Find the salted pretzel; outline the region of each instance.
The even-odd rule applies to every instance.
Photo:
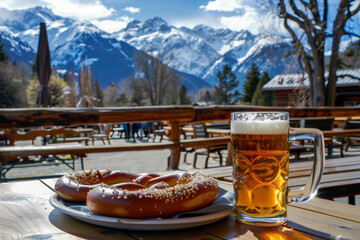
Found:
[[[87,207],[93,214],[117,217],[130,218],[149,218],[168,217],[178,213],[190,211],[209,205],[216,199],[218,192],[218,185],[215,179],[199,172],[194,173],[172,174],[150,179],[147,184],[143,185],[138,183],[131,183],[119,184],[111,186],[107,185],[101,185],[91,190],[88,195],[86,203]]]
[[[96,169],[88,172],[81,172],[68,174],[59,179],[56,185],[56,189],[58,196],[66,200],[75,201],[82,201],[85,194],[87,208],[94,214],[116,217],[131,218],[150,218],[167,217],[179,213],[194,210],[209,205],[216,199],[218,192],[218,186],[217,181],[213,178],[200,172],[195,172],[175,173],[162,176],[155,174],[134,174],[117,171],[113,172],[109,171],[102,173]]]
[[[68,201],[75,202],[85,202],[88,192],[92,189],[102,184],[106,184],[110,185],[122,183],[127,182],[131,182],[136,179],[141,175],[126,172],[118,171],[104,171],[102,172],[98,170],[93,169],[88,171],[71,172],[64,175],[58,179],[55,185],[55,190],[58,196],[63,199]],[[161,176],[156,174],[152,176]]]

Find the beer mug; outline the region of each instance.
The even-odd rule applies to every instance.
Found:
[[[243,223],[260,226],[271,226],[284,224],[287,219],[287,204],[305,202],[315,195],[316,191],[321,179],[324,162],[324,143],[323,134],[320,130],[314,129],[298,129],[290,128],[289,123],[289,114],[286,112],[236,112],[231,114],[231,141],[233,161],[233,176],[235,199],[235,212],[237,220]],[[292,140],[311,140],[314,142],[315,152],[314,164],[309,181],[304,188],[288,190],[289,160],[289,147]]]

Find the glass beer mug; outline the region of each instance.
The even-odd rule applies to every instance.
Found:
[[[285,223],[287,219],[287,203],[300,203],[308,200],[315,194],[321,178],[324,164],[324,141],[322,131],[315,129],[298,129],[290,128],[289,123],[289,114],[286,112],[236,112],[231,114],[231,141],[233,161],[233,176],[235,199],[235,209],[236,219],[241,222],[253,225],[264,226],[268,226],[279,225]],[[313,140],[315,148],[315,157],[314,164],[309,181],[304,188],[291,190],[288,189],[289,162],[289,145],[292,140]]]

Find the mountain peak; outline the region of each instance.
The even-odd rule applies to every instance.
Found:
[[[140,24],[142,23],[138,20],[134,20],[130,22],[129,22],[125,28],[124,30],[126,31],[131,29],[133,28],[137,28],[139,24]]]
[[[0,8],[0,25],[6,26],[14,32],[23,31],[39,25],[40,22],[47,22],[56,21],[62,18],[53,13],[51,9],[45,7],[37,6],[32,8],[20,10],[10,10],[6,8]]]
[[[147,33],[158,32],[156,31],[163,32],[168,32],[171,28],[166,21],[165,21],[160,17],[154,17],[149,19],[144,22],[143,23],[137,20],[131,21],[126,27],[126,28],[120,31],[129,31],[133,30],[139,32]]]
[[[156,16],[152,18],[151,18],[147,20],[146,20],[144,24],[153,24],[151,25],[156,24],[166,24],[168,23],[161,18],[162,17]]]

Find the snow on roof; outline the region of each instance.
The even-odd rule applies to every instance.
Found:
[[[267,83],[263,86],[263,90],[284,90],[297,88],[302,87],[309,87],[309,80],[306,74],[298,73],[300,74],[285,74],[277,75]],[[349,76],[360,78],[360,69],[341,69],[336,71],[338,76],[347,75],[343,77],[339,77],[336,83],[337,86],[360,86],[360,80],[353,78]],[[325,77],[327,80],[328,72],[326,72]]]

